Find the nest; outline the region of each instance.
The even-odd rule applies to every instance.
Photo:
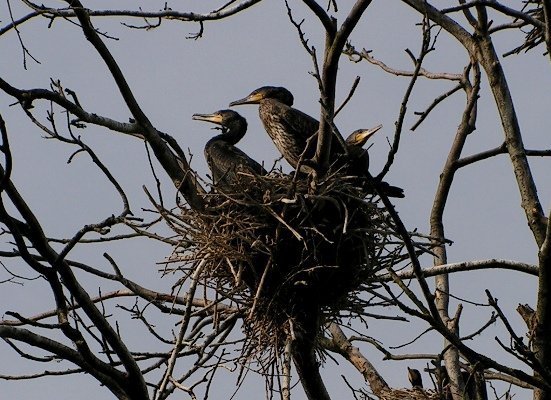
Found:
[[[442,396],[438,392],[431,390],[426,390],[419,388],[414,388],[410,389],[404,388],[402,389],[388,389],[379,394],[379,399],[382,400],[441,400]]]
[[[304,334],[314,338],[326,322],[337,321],[344,315],[362,314],[367,302],[361,292],[377,286],[377,272],[390,270],[406,258],[402,253],[403,246],[384,208],[377,197],[358,182],[358,178],[334,173],[317,183],[273,171],[267,176],[242,175],[230,192],[214,189],[206,198],[206,208],[201,212],[185,207],[181,208],[175,224],[180,243],[170,261],[178,263],[176,269],[188,277],[197,272],[197,265],[203,265],[198,277],[203,286],[218,299],[226,299],[243,311],[246,338],[245,357],[262,355],[269,349],[271,354],[279,354],[289,339]]]

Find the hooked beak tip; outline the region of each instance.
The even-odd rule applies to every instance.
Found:
[[[245,98],[246,99],[235,100],[237,101],[233,101],[228,105],[231,107],[239,105],[248,104],[246,103],[247,99]]]

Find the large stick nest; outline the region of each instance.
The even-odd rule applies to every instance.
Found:
[[[200,212],[184,206],[173,224],[181,241],[172,258],[186,278],[193,274],[199,262],[204,263],[199,277],[206,290],[216,294],[216,299],[225,299],[240,307],[246,316],[244,326],[248,345],[247,356],[268,350],[278,353],[289,338],[301,333],[317,334],[325,322],[338,320],[344,315],[361,315],[367,302],[362,293],[377,286],[377,272],[390,270],[406,258],[402,255],[403,246],[379,198],[364,185],[358,185],[358,178],[335,173],[315,184],[280,172],[273,172],[266,176],[242,176],[230,191],[216,190],[206,196],[207,208]]]
[[[424,390],[420,388],[414,388],[412,389],[388,389],[383,391],[379,396],[379,400],[440,400],[443,398],[439,393],[432,390]]]

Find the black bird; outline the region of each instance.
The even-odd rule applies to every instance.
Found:
[[[382,124],[370,129],[358,129],[348,136],[345,141],[348,153],[348,166],[346,170],[347,174],[360,177],[361,178],[367,178],[367,174],[369,167],[369,155],[367,149],[363,149],[363,145],[378,131],[382,128]],[[383,181],[377,181],[373,179],[364,179],[368,189],[373,190],[373,187],[375,187],[388,197],[404,198],[403,189],[395,186],[392,186]]]
[[[267,174],[266,170],[258,163],[234,145],[242,139],[246,132],[247,128],[247,122],[241,115],[232,110],[221,110],[211,114],[195,114],[191,117],[195,120],[205,121],[220,125],[222,133],[210,139],[206,144],[204,150],[205,157],[212,174],[213,180],[216,187],[225,191],[235,189],[234,185],[241,180],[244,179],[244,175],[240,175],[239,173],[251,175],[263,175]]]
[[[479,372],[474,372],[470,373],[466,371],[461,371],[461,373],[465,387],[465,398],[470,400],[479,399],[488,399],[486,385],[484,378],[483,373]]]
[[[279,151],[291,166],[296,169],[303,154],[301,171],[310,173],[311,169],[308,165],[308,161],[314,157],[317,143],[315,136],[319,127],[319,122],[310,116],[292,107],[294,99],[292,94],[286,89],[282,87],[265,86],[255,90],[245,98],[231,102],[230,106],[246,104],[259,104],[259,115],[265,129]]]
[[[422,377],[418,369],[412,369],[409,367],[407,367],[408,371],[408,378],[413,388],[423,388]]]

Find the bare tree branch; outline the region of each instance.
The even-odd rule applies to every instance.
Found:
[[[158,11],[145,11],[140,8],[139,10],[117,10],[113,9],[99,10],[86,10],[89,15],[93,17],[128,17],[141,19],[146,18],[162,19],[189,22],[196,22],[213,21],[227,18],[247,9],[263,0],[244,0],[232,7],[227,7],[207,13],[182,12],[166,7],[162,10]],[[64,9],[50,8],[43,5],[34,4],[29,1],[25,1],[34,11],[0,29],[0,36],[12,29],[38,16],[42,16],[52,21],[56,18],[73,18],[77,16],[76,12],[72,9]]]
[[[443,14],[427,2],[419,0],[402,0],[407,4],[426,15],[433,21],[442,27],[456,38],[476,61],[483,67],[489,79],[490,86],[500,115],[508,150],[517,182],[527,220],[537,243],[541,247],[545,234],[546,219],[538,197],[536,188],[526,156],[518,119],[515,111],[512,98],[507,83],[506,77],[494,48],[491,38],[485,33],[480,32],[476,40],[464,29],[449,17]]]
[[[362,375],[369,384],[372,390],[375,395],[380,395],[384,389],[388,389],[388,385],[383,378],[377,371],[373,364],[366,358],[362,354],[357,347],[353,346],[352,344],[337,324],[333,323],[329,327],[329,331],[331,334],[331,340],[326,340],[324,343],[324,347],[329,350],[340,354],[352,364]]]
[[[541,5],[543,10],[544,20],[544,26],[539,28],[544,29],[544,38],[546,45],[548,55],[551,60],[551,0],[541,0]]]
[[[539,269],[537,266],[524,263],[507,260],[493,259],[482,260],[453,263],[437,265],[429,268],[423,268],[423,277],[429,277],[452,273],[488,269],[502,269],[518,271],[529,274],[537,277],[539,273]],[[396,273],[397,276],[402,279],[415,279],[415,274],[413,270],[406,270]],[[378,279],[387,282],[392,280],[392,278],[389,274],[385,274],[378,277]]]
[[[482,6],[493,8],[498,11],[504,14],[515,18],[538,27],[543,28],[543,23],[535,18],[532,17],[528,14],[521,11],[516,10],[506,6],[496,1],[480,0],[475,0],[468,2],[464,2],[461,5],[440,10],[441,14],[447,14],[472,8]]]
[[[87,360],[77,351],[70,348],[58,342],[31,332],[26,329],[6,326],[0,326],[0,337],[7,338],[23,342],[42,349],[72,362],[87,371],[104,384],[116,395],[120,398],[126,398],[126,391],[121,387],[120,382],[125,380],[124,374],[108,365],[97,360],[102,365],[89,365]]]
[[[334,116],[335,99],[336,87],[338,64],[340,56],[352,31],[358,22],[364,12],[370,4],[372,0],[358,0],[355,4],[339,29],[336,33],[326,30],[326,46],[321,78],[323,87],[323,91],[321,94],[321,109],[320,128],[318,134],[318,138],[315,158],[324,171],[328,166],[332,137],[335,134],[331,128],[331,122]]]
[[[72,7],[82,27],[84,34],[87,39],[94,47],[102,58],[109,69],[118,87],[121,94],[137,123],[143,131],[142,133],[150,145],[157,158],[161,163],[174,182],[175,186],[179,189],[186,198],[192,207],[203,208],[203,201],[200,195],[201,189],[186,160],[176,158],[159,135],[137,102],[120,68],[92,25],[88,14],[86,10],[78,0],[68,0],[68,4]]]

